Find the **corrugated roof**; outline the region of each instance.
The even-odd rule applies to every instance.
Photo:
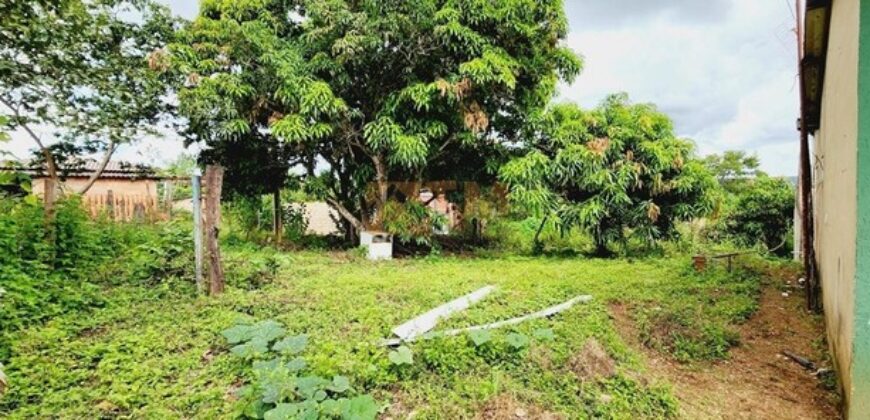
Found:
[[[109,162],[104,170],[101,174],[100,179],[161,179],[165,177],[157,175],[154,168],[144,165],[134,164],[127,162]],[[100,162],[90,159],[83,161],[62,165],[60,169],[60,176],[63,178],[86,178],[92,176],[97,170]],[[0,164],[0,171],[11,171],[22,172],[35,177],[43,177],[48,175],[44,165],[34,164],[35,163],[5,162]]]

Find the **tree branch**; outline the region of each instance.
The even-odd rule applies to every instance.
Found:
[[[84,186],[77,192],[81,195],[83,195],[93,186],[97,179],[101,176],[108,164],[113,154],[117,147],[117,144],[113,139],[109,144],[109,145],[97,167],[93,174],[89,178]]]
[[[60,185],[59,178],[57,171],[57,167],[53,156],[50,151],[42,142],[39,136],[25,123],[21,121],[22,119],[21,115],[17,107],[12,106],[11,102],[5,96],[0,96],[0,103],[4,104],[9,110],[13,112],[16,118],[16,123],[27,132],[30,137],[35,141],[46,161],[47,170],[50,178],[55,181],[56,185]]]
[[[358,230],[362,230],[363,228],[362,224],[359,219],[354,216],[349,210],[336,200],[331,198],[327,198],[326,200],[328,204],[329,204],[338,211],[341,216],[351,224],[354,228]]]

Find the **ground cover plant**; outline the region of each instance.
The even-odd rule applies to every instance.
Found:
[[[245,415],[261,416],[273,409],[250,411],[253,392],[274,369],[265,369],[285,347],[284,368],[302,370],[293,381],[305,379],[315,394],[337,418],[355,401],[361,413],[372,408],[399,416],[414,412],[418,418],[469,417],[502,403],[572,417],[675,417],[677,408],[668,384],[638,380],[645,366],[614,330],[607,306],[617,301],[679,317],[688,312],[711,331],[726,331],[754,310],[758,277],[748,272],[731,275],[721,271],[695,275],[685,257],[653,258],[635,261],[507,256],[492,258],[429,257],[379,264],[366,262],[350,253],[288,253],[248,245],[227,247],[229,287],[225,295],[212,298],[197,297],[190,281],[164,282],[157,287],[144,281],[102,285],[103,304],[97,309],[74,310],[16,334],[5,369],[11,386],[0,404],[0,413],[10,418],[56,417],[112,417],[209,418]],[[393,350],[376,345],[394,326],[434,306],[487,284],[497,285],[497,291],[484,302],[445,322],[444,329],[500,320],[537,310],[580,294],[592,294],[595,299],[548,320],[535,320],[511,329],[427,340]],[[616,368],[603,377],[589,378],[575,373],[576,359],[591,338],[599,343]],[[711,354],[683,349],[705,348],[718,334],[683,336],[680,342],[662,341],[661,348],[684,360],[727,357],[728,341],[722,351]],[[251,343],[227,331],[240,324],[269,323],[283,332],[268,338],[264,352],[237,346]],[[312,404],[294,381],[281,401],[282,407],[297,415]],[[261,275],[270,279],[251,288],[243,284]],[[662,324],[658,317],[640,326]]]

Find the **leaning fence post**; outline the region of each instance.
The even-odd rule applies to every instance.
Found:
[[[192,200],[192,207],[194,223],[194,229],[195,273],[197,292],[202,293],[204,288],[203,281],[203,246],[202,223],[201,198],[201,171],[197,167],[193,173],[191,178],[193,195]]]

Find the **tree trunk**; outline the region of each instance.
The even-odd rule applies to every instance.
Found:
[[[337,200],[329,198],[328,197],[327,201],[339,214],[341,217],[353,226],[356,230],[362,230],[363,226],[362,222],[358,219]]]
[[[44,180],[44,189],[43,194],[45,214],[46,223],[50,223],[53,222],[55,215],[55,206],[58,194],[58,185],[56,179],[51,177],[49,177]]]
[[[543,251],[543,244],[540,240],[540,236],[548,220],[549,216],[550,215],[546,215],[542,220],[534,236],[533,243],[533,252],[536,254],[541,254]]]
[[[110,142],[100,162],[95,171],[89,178],[83,187],[77,192],[81,195],[84,195],[94,184],[99,178],[102,174],[110,161],[113,154],[117,147],[117,144],[114,142]]]
[[[595,236],[594,240],[596,248],[594,256],[604,258],[612,257],[613,253],[608,249],[607,245],[607,241],[603,238],[593,235]]]
[[[280,190],[273,192],[273,228],[274,240],[276,244],[281,244],[283,236],[283,211],[281,201]]]
[[[204,227],[207,252],[209,293],[215,295],[223,293],[225,282],[218,239],[221,214],[221,197],[224,168],[219,165],[207,165],[204,178],[206,191],[205,200],[205,222]]]
[[[376,172],[377,195],[374,219],[372,225],[376,228],[381,229],[383,224],[383,210],[388,198],[388,191],[389,185],[387,177],[387,170],[386,165],[382,156],[378,155],[373,157],[373,160]]]

